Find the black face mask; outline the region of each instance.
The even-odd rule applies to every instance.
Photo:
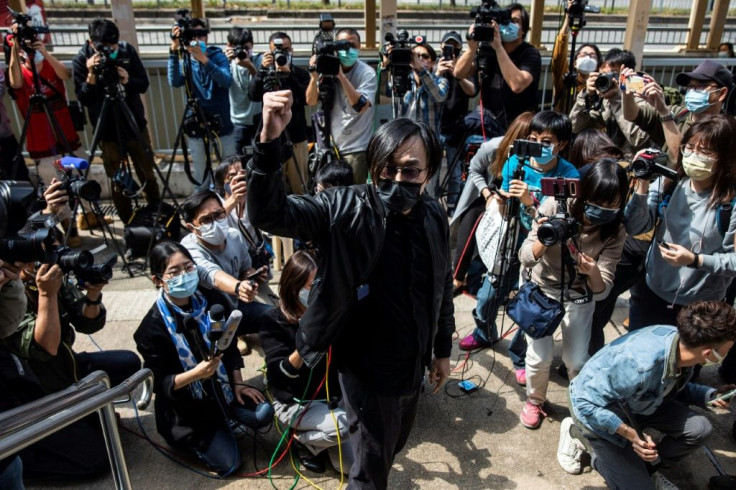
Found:
[[[377,194],[389,210],[398,213],[403,213],[410,210],[415,206],[419,199],[421,191],[421,183],[395,182],[397,181],[380,179],[377,186]]]

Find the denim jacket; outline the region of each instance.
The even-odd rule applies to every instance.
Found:
[[[692,367],[678,369],[676,365],[679,335],[675,326],[652,326],[629,333],[606,346],[588,361],[575,379],[570,382],[569,391],[572,414],[575,420],[596,434],[621,447],[627,443],[623,437],[615,433],[622,422],[630,423],[626,418],[618,403],[627,401],[632,415],[652,415],[664,401],[674,397],[683,402],[704,407],[716,390],[712,388],[689,382],[693,372]]]

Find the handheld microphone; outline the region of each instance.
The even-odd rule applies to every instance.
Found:
[[[216,346],[217,348],[216,355],[225,350],[230,346],[236,334],[238,327],[243,315],[241,311],[237,310],[233,310],[224,326],[221,336],[217,342]]]
[[[208,336],[210,343],[209,357],[210,359],[214,357],[215,353],[216,342],[220,339],[222,335],[224,316],[224,307],[218,304],[214,304],[208,313],[208,315],[210,322],[210,328],[208,332]]]
[[[88,161],[81,158],[69,156],[66,156],[56,160],[54,164],[56,169],[60,171],[73,171],[71,170],[83,171],[88,169],[89,165]]]

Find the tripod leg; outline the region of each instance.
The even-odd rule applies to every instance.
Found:
[[[8,178],[10,179],[14,179],[18,171],[18,165],[25,164],[22,152],[24,143],[25,143],[27,136],[28,129],[30,125],[30,120],[32,112],[32,104],[29,103],[29,106],[25,117],[21,134],[18,144],[18,148],[17,153],[15,159],[13,163],[11,174]]]

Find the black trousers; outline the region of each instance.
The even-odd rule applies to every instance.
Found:
[[[405,445],[415,420],[421,384],[415,391],[400,395],[377,393],[349,371],[340,371],[339,376],[348,422],[351,443],[355,459],[349,475],[348,489],[387,489],[388,476],[396,455]]]
[[[468,208],[460,219],[460,223],[458,229],[456,250],[453,259],[453,278],[459,281],[463,281],[469,269],[472,259],[478,254],[473,229],[478,218],[485,210],[484,200],[478,197]]]

